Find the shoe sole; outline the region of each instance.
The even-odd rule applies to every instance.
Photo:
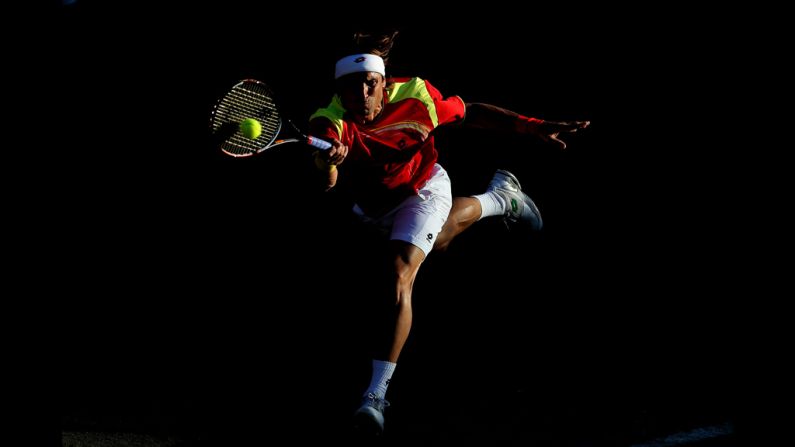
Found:
[[[537,226],[533,225],[533,230],[538,231],[542,229],[543,227],[543,220],[540,212],[534,201],[531,200],[530,205],[531,203],[531,208],[536,217],[536,218],[538,222]]]
[[[538,227],[533,230],[539,230],[543,228],[543,220],[539,209],[531,198],[531,208],[538,220]],[[523,191],[520,183],[518,179],[510,172],[499,168],[496,172],[500,173],[511,179],[516,185],[519,191]],[[506,226],[510,231],[511,225],[532,225],[528,223],[523,223],[519,220],[510,222],[507,217],[503,219]]]
[[[383,429],[370,417],[367,414],[361,413],[354,415],[354,422],[353,427],[356,432],[362,435],[369,436],[379,436],[383,433]]]

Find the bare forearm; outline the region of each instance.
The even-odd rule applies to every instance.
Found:
[[[318,171],[318,174],[323,185],[326,191],[328,191],[336,185],[338,174],[338,172],[335,165],[325,162],[319,155],[319,153],[315,153],[314,158],[315,165]]]
[[[489,104],[481,103],[466,103],[466,116],[463,124],[470,127],[495,130],[507,132],[530,133],[534,133],[536,127],[541,120],[527,117],[506,109]]]

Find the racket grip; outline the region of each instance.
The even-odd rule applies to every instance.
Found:
[[[316,138],[310,136],[308,137],[307,138],[307,143],[311,146],[315,147],[322,150],[327,150],[331,148],[332,144],[324,140]]]

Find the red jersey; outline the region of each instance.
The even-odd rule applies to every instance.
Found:
[[[385,105],[374,122],[367,124],[358,124],[349,120],[338,96],[334,97],[328,107],[320,109],[310,117],[313,136],[329,139],[337,139],[350,148],[344,163],[340,167],[340,179],[351,186],[354,200],[366,214],[376,218],[393,208],[407,197],[414,194],[428,179],[438,156],[431,133],[437,126],[462,120],[465,113],[465,105],[462,99],[456,96],[446,98],[427,81],[419,78],[398,78],[390,80],[389,91],[384,94]]]

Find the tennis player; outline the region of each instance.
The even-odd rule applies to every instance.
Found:
[[[349,192],[355,204],[352,211],[364,221],[381,229],[389,235],[392,264],[392,295],[372,298],[389,300],[394,313],[383,323],[393,328],[372,363],[372,379],[354,416],[355,425],[379,433],[383,432],[387,389],[412,325],[412,288],[420,266],[432,250],[444,250],[454,238],[479,220],[493,216],[504,219],[511,226],[522,226],[530,230],[542,229],[542,218],[534,202],[523,192],[518,179],[507,170],[497,170],[484,193],[469,197],[453,197],[448,172],[437,162],[438,154],[434,142],[434,130],[442,126],[457,124],[535,136],[563,150],[567,146],[559,136],[586,128],[590,121],[555,122],[524,116],[493,105],[478,103],[466,103],[459,96],[445,96],[427,80],[419,78],[387,78],[386,65],[397,31],[384,34],[355,34],[353,49],[338,60],[335,67],[336,93],[327,107],[319,109],[310,118],[310,135],[333,142],[332,149],[315,153],[315,162],[327,188],[340,187]]]

